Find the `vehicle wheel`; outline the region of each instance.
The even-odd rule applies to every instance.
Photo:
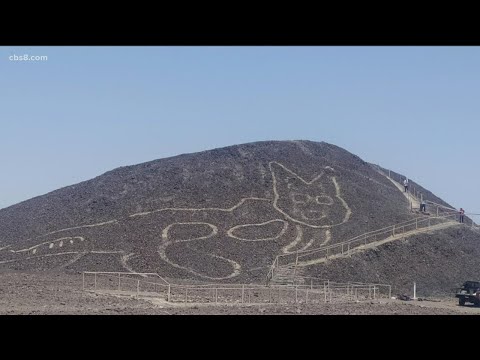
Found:
[[[465,299],[463,298],[459,298],[459,304],[460,306],[464,306],[465,304]]]

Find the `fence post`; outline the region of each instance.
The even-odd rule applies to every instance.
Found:
[[[297,268],[298,260],[298,250],[296,253],[296,258],[294,270],[293,277],[293,283],[295,283],[296,272]]]
[[[369,285],[369,299],[371,299],[371,285]]]
[[[171,286],[169,283],[168,287],[167,296],[167,302],[170,302],[171,298]]]
[[[309,290],[307,287],[306,292],[306,304],[308,304],[308,298]]]
[[[341,247],[341,253],[343,256],[344,252],[344,245],[342,242]]]
[[[218,300],[218,290],[219,289],[215,288],[215,304],[217,304]]]
[[[82,290],[85,290],[85,272],[83,272],[82,275]]]
[[[121,289],[121,275],[119,272],[118,277],[118,291],[122,290]]]
[[[376,287],[374,284],[373,289],[374,299],[376,299]]]
[[[242,284],[242,303],[244,303],[244,284]]]
[[[297,303],[298,299],[298,285],[295,285],[295,303]]]
[[[387,286],[389,287],[389,297],[391,300],[391,285]]]
[[[97,290],[97,275],[95,272],[94,277],[94,289]]]
[[[137,280],[137,298],[139,296],[139,292],[140,280]]]

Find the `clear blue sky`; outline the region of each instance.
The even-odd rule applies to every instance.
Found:
[[[406,174],[456,207],[480,213],[480,101],[480,47],[0,47],[0,208],[94,177],[114,168],[174,155],[253,141],[303,139],[333,143],[346,149],[366,160]],[[48,55],[47,62],[9,62],[9,55]]]

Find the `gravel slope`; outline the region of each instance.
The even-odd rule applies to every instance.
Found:
[[[324,242],[336,243],[365,232],[410,219],[418,215],[410,212],[406,198],[392,183],[359,157],[331,144],[306,141],[268,141],[233,146],[191,154],[187,154],[116,169],[88,181],[63,188],[4,209],[0,210],[0,268],[28,271],[149,271],[171,278],[213,282],[261,282],[276,255],[310,246],[315,247]],[[400,292],[414,277],[423,287],[422,278],[443,289],[456,286],[458,280],[478,274],[479,256],[466,245],[448,246],[459,237],[455,232],[445,232],[440,241],[428,238],[386,245],[374,255],[364,255],[333,264],[311,272],[335,280],[347,279],[362,281],[381,280],[397,286]],[[479,237],[472,234],[467,236],[472,243]],[[455,276],[447,275],[455,264]],[[452,261],[445,262],[445,250]]]

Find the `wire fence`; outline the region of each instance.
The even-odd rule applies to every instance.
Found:
[[[340,283],[317,279],[315,286],[313,281],[308,285],[299,285],[291,286],[287,285],[269,286],[253,284],[223,284],[189,285],[170,284],[163,281],[158,281],[157,277],[149,275],[150,280],[145,279],[144,273],[83,272],[83,291],[105,292],[114,294],[134,296],[138,298],[143,297],[153,297],[160,298],[167,302],[176,303],[244,304],[285,304],[298,303],[313,304],[339,302],[347,302],[386,298],[391,298],[391,286],[384,284],[352,283]]]

